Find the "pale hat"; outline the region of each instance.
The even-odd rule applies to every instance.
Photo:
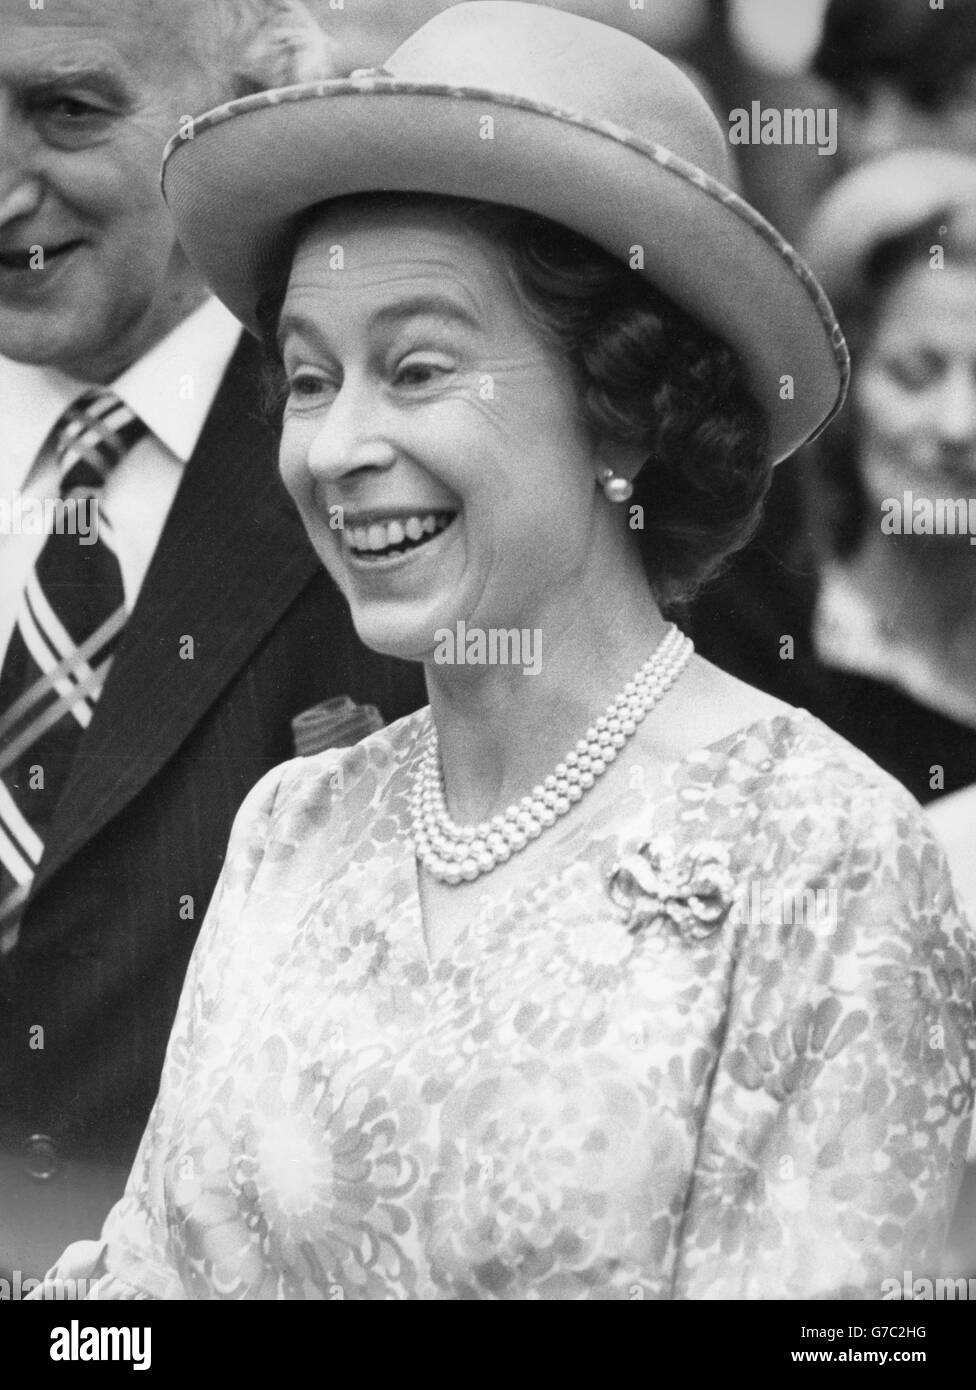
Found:
[[[778,462],[820,431],[842,404],[848,384],[849,356],[830,304],[809,268],[768,222],[730,189],[730,156],[726,136],[699,91],[675,64],[633,37],[605,25],[541,5],[481,0],[447,9],[418,30],[377,70],[255,94],[207,112],[171,141],[164,156],[163,189],[186,253],[222,301],[255,333],[257,301],[291,253],[294,219],[309,207],[334,197],[378,190],[412,191],[479,199],[526,209],[572,228],[630,265],[642,247],[644,275],[738,351],[770,430],[770,456]]]
[[[941,149],[904,149],[857,167],[831,188],[814,211],[803,240],[803,250],[834,302],[845,306],[858,303],[868,291],[867,276],[872,255],[882,244],[922,229],[930,220],[966,209],[966,241],[976,240],[976,158]]]

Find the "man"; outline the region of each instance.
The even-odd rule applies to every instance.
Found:
[[[157,187],[161,149],[184,117],[254,88],[313,75],[329,55],[322,35],[292,0],[140,0],[0,0],[0,513],[0,781],[0,1273],[38,1274],[69,1240],[92,1233],[119,1192],[151,1104],[187,960],[218,874],[235,809],[264,770],[293,754],[292,717],[333,696],[374,703],[389,721],[422,703],[419,672],[379,659],[356,642],[344,603],[319,566],[276,475],[274,430],[262,419],[260,350],[201,286],[175,240]],[[26,522],[30,499],[54,499],[79,523],[77,535],[40,535]]]

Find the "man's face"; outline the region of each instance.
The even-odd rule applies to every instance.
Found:
[[[222,98],[215,78],[181,42],[179,17],[185,0],[126,0],[123,5],[97,0],[62,0],[33,11],[25,0],[0,0],[0,353],[18,361],[53,366],[82,379],[108,382],[201,303],[204,292],[180,252],[158,186],[162,149],[183,115],[197,112]]]

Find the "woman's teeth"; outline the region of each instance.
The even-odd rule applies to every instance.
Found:
[[[358,555],[381,556],[391,553],[401,553],[425,543],[442,531],[454,520],[454,514],[438,512],[414,515],[402,520],[398,519],[387,522],[347,528],[345,534],[348,547]]]

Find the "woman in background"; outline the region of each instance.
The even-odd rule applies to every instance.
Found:
[[[884,1280],[937,1261],[970,1125],[974,1072],[973,953],[937,848],[911,798],[823,725],[709,667],[662,615],[752,532],[776,461],[801,445],[839,405],[847,381],[844,342],[817,282],[770,226],[727,189],[727,143],[702,98],[674,67],[635,39],[544,6],[485,3],[451,8],[411,37],[378,71],[247,99],[204,116],[169,155],[164,187],[189,253],[221,297],[279,355],[286,388],[281,474],[367,645],[424,662],[431,707],[350,749],[287,763],[255,788],[242,809],[191,968],[156,1104],[128,1189],[96,1243],[70,1249],[52,1277],[95,1277],[98,1298],[881,1298]]]
[[[819,209],[807,237],[808,254],[842,311],[855,365],[854,385],[846,411],[813,448],[813,466],[806,473],[809,523],[820,558],[820,583],[811,629],[816,654],[835,679],[835,712],[816,706],[819,713],[928,803],[944,791],[956,793],[934,812],[953,842],[972,844],[976,815],[971,789],[976,782],[976,159],[929,150],[898,153],[841,180]],[[958,872],[972,885],[972,853],[958,857]]]

